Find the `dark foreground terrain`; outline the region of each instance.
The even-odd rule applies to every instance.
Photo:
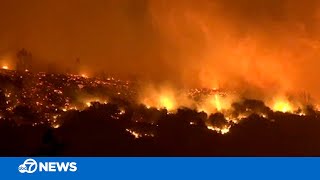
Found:
[[[17,125],[10,121],[6,120],[1,121],[0,128],[0,154],[3,156],[320,156],[320,144],[319,140],[320,134],[320,119],[316,116],[311,116],[301,117],[296,115],[277,113],[273,114],[273,121],[266,119],[254,114],[242,120],[239,124],[232,126],[229,133],[221,134],[208,129],[203,122],[204,115],[188,110],[181,110],[176,114],[167,114],[163,112],[155,110],[150,110],[143,115],[158,119],[156,124],[152,124],[132,121],[135,112],[129,112],[123,115],[117,116],[119,112],[116,105],[98,105],[81,112],[69,112],[62,116],[63,125],[57,129],[46,125],[31,126],[33,125]],[[215,117],[210,117],[212,121],[220,121],[218,115]]]

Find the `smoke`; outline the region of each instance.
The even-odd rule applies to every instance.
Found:
[[[319,98],[317,72],[319,42],[317,33],[319,28],[319,15],[318,11],[319,3],[315,1],[290,1],[286,0],[260,1],[251,0],[205,1],[175,1],[163,0],[161,1],[151,1],[150,8],[154,25],[161,33],[169,45],[164,52],[168,59],[175,59],[177,67],[183,81],[207,87],[226,87],[241,90],[247,95],[255,97],[263,95],[272,95],[296,91],[308,91]]]
[[[62,71],[73,66],[76,58],[80,58],[83,70],[87,73],[103,71],[127,77],[133,75],[157,83],[165,81],[177,86],[190,87],[206,87],[235,89],[248,98],[259,98],[277,95],[282,96],[289,92],[297,92],[306,91],[319,100],[320,81],[318,77],[319,57],[319,35],[320,3],[315,0],[199,0],[186,0],[182,1],[174,0],[140,0],[136,1],[126,0],[93,1],[75,0],[60,2],[51,0],[43,1],[32,0],[30,1],[14,0],[4,2],[0,8],[0,21],[2,25],[0,31],[0,53],[5,54],[14,52],[23,47],[31,51],[39,69],[46,69],[48,65],[57,67]]]

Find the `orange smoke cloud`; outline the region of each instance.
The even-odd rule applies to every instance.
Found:
[[[51,0],[47,1],[28,1],[18,0],[14,2],[6,1],[0,7],[0,19],[4,28],[0,28],[0,56],[8,52],[12,52],[14,57],[16,51],[24,47],[32,52],[34,62],[40,66],[36,69],[48,67],[63,71],[74,66],[75,59],[79,57],[81,61],[82,71],[91,77],[97,72],[102,71],[124,77],[143,77],[154,82],[168,81],[175,85],[180,85],[184,87],[199,87],[236,89],[239,94],[251,98],[263,98],[277,94],[286,94],[292,91],[306,91],[319,100],[320,96],[320,81],[318,77],[320,38],[320,4],[318,0],[213,0],[156,0],[130,1],[126,0],[110,1],[93,1],[88,2],[83,0],[59,2]]]
[[[213,88],[214,87],[237,89],[240,93],[256,98],[271,96],[275,93],[282,93],[308,91],[319,99],[320,81],[316,76],[317,68],[320,64],[318,60],[320,43],[316,34],[310,31],[318,32],[319,24],[314,20],[319,19],[319,3],[311,0],[305,2],[297,1],[276,1],[260,2],[249,0],[244,3],[240,0],[236,1],[195,1],[191,0],[185,1],[176,1],[162,0],[150,2],[150,12],[152,16],[154,27],[159,30],[164,40],[170,46],[164,47],[163,56],[167,59],[177,59],[175,64],[178,68],[182,81],[187,84]],[[299,9],[300,5],[305,7]]]

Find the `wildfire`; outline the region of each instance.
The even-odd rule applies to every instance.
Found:
[[[159,98],[159,106],[162,108],[164,108],[170,111],[174,110],[175,106],[175,104],[173,98],[169,97],[170,96],[161,95]]]
[[[136,139],[141,137],[142,135],[132,130],[128,129],[125,130],[128,132],[136,138]]]
[[[81,77],[86,78],[90,77],[85,73],[83,73],[82,72]]]
[[[289,112],[293,112],[293,108],[291,104],[286,100],[279,100],[275,101],[275,102],[273,106],[273,110],[276,111],[285,113]]]
[[[2,69],[8,70],[10,68],[6,65],[4,65],[3,64]]]
[[[144,94],[143,95],[142,104],[146,105],[147,108],[154,107],[158,109],[165,109],[171,112],[174,111],[178,107],[176,97],[174,92],[168,89],[163,89],[159,91],[155,90],[150,90]]]
[[[60,126],[60,124],[52,124],[52,126],[51,127],[55,129],[59,128]]]
[[[209,125],[210,126],[207,126],[208,129],[214,131],[219,132],[217,133],[225,134],[229,132],[231,127],[229,126],[225,126],[222,128],[220,128]]]
[[[86,102],[86,104],[89,108],[91,106],[91,102]]]
[[[107,100],[93,99],[88,99],[90,100],[85,100],[84,103],[87,107],[91,107],[95,101],[96,102],[97,102],[101,104],[108,104],[108,101]]]
[[[218,95],[220,94],[216,94],[209,97],[199,104],[197,108],[200,112],[202,111],[208,114],[219,112],[223,112],[229,110],[231,107],[231,105],[234,101],[233,97],[225,97]]]
[[[220,111],[222,110],[221,103],[219,98],[217,94],[215,94],[214,99],[214,103],[216,107],[217,110]]]
[[[120,109],[119,115],[122,115],[126,113],[127,112],[123,109]]]
[[[229,132],[230,131],[230,127],[225,127],[221,129],[220,128],[220,133],[223,134],[225,134]]]

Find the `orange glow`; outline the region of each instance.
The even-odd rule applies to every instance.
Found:
[[[85,73],[83,73],[82,72],[81,77],[86,78],[90,77]]]
[[[91,102],[86,102],[86,104],[89,108],[91,106]]]
[[[6,65],[4,65],[3,64],[2,69],[8,70],[10,68]]]
[[[138,138],[142,137],[142,135],[138,133],[137,132],[130,129],[126,129],[127,133],[128,132],[137,139]]]
[[[291,104],[286,100],[279,100],[275,101],[275,102],[273,106],[273,110],[276,111],[285,113],[288,112],[293,112],[293,108]]]
[[[202,111],[208,114],[214,113],[217,112],[223,112],[227,111],[231,108],[231,104],[236,101],[235,97],[234,97],[230,95],[224,97],[219,95],[220,94],[216,94],[214,95],[209,97],[202,102],[197,106],[198,111]]]
[[[225,134],[229,132],[230,131],[230,127],[225,127],[220,130],[221,134]]]
[[[222,128],[215,127],[208,125],[210,126],[207,126],[208,129],[214,131],[219,132],[217,133],[225,134],[229,133],[231,126],[225,126]]]
[[[159,98],[159,104],[160,108],[164,108],[170,111],[174,109],[175,108],[175,104],[173,98],[168,96],[162,95]]]
[[[87,107],[91,107],[93,102],[97,102],[101,104],[106,104],[109,102],[107,100],[93,99],[88,99],[90,100],[85,100],[84,103]]]
[[[51,127],[55,129],[59,128],[60,126],[60,124],[53,124]]]
[[[122,115],[126,113],[127,112],[123,109],[120,109],[120,110],[119,114]]]
[[[220,100],[217,94],[215,94],[214,98],[214,102],[216,107],[218,111],[221,111],[222,109]]]
[[[171,112],[175,111],[179,106],[177,103],[176,94],[177,93],[168,88],[162,88],[161,90],[157,90],[153,88],[149,88],[142,93],[142,95],[141,99],[142,99],[141,103],[145,105],[147,108],[154,107],[158,109],[165,109]]]

